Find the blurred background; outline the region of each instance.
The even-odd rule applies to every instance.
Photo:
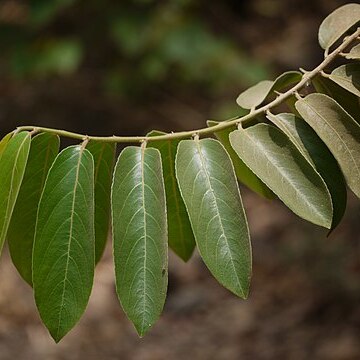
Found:
[[[322,18],[347,1],[331,0],[224,0],[220,1],[186,0],[155,1],[151,0],[0,0],[0,130],[3,134],[22,124],[53,127],[97,135],[128,135],[143,134],[152,129],[171,131],[203,127],[207,119],[223,120],[240,114],[235,99],[242,90],[260,80],[274,78],[282,71],[302,68],[309,69],[321,61],[323,55],[317,43],[317,30]],[[217,284],[195,253],[187,265],[170,253],[169,290],[163,316],[145,338],[139,339],[120,307],[115,296],[113,267],[110,246],[96,271],[95,284],[89,306],[79,325],[58,345],[54,344],[39,320],[29,286],[21,281],[5,250],[0,263],[0,359],[36,360],[99,359],[109,360],[215,359],[360,359],[360,203],[349,193],[349,206],[343,222],[330,237],[322,230],[299,219],[277,201],[269,202],[242,188],[243,200],[247,211],[253,242],[254,267],[250,298],[246,301],[237,298]]]

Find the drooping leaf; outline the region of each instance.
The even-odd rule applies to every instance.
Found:
[[[30,147],[31,136],[29,132],[21,132],[12,136],[11,140],[3,140],[7,143],[3,150],[0,159],[0,228],[0,254],[5,240],[15,204],[21,184],[24,174]]]
[[[339,103],[359,124],[360,122],[360,105],[359,98],[353,94],[349,92],[340,86],[329,79],[321,76],[317,76],[311,80],[317,92],[328,95]]]
[[[164,180],[166,195],[167,210],[168,236],[169,245],[173,251],[185,261],[187,261],[192,255],[195,245],[195,241],[190,222],[187,214],[186,209],[179,190],[175,174],[175,156],[179,140],[166,140],[162,141],[158,141],[150,142],[148,146],[158,149],[161,154],[163,170],[164,170]],[[164,133],[156,131],[152,131],[147,136],[163,135]]]
[[[36,304],[42,320],[57,343],[78,321],[86,308],[92,287],[95,263],[94,259],[95,251],[94,218],[94,169],[93,158],[89,151],[80,146],[70,146],[62,151],[56,158],[49,171],[39,205],[35,234],[33,253],[33,284]]]
[[[251,273],[251,248],[247,223],[233,166],[230,158],[226,151],[219,141],[212,139],[204,139],[202,140],[184,140],[179,143],[175,165],[178,184],[189,215],[198,248],[202,258],[214,277],[225,287],[240,297],[247,298]]]
[[[117,293],[121,304],[125,312],[134,325],[140,336],[144,335],[160,316],[165,301],[167,288],[167,227],[165,193],[160,152],[157,149],[131,146],[124,149],[119,156],[115,169],[112,190],[112,214],[116,284]]]
[[[264,80],[249,88],[243,92],[239,95],[236,101],[239,106],[245,109],[252,109],[259,105],[264,101],[271,90],[274,82],[269,80]]]
[[[237,101],[238,105],[245,109],[252,109],[258,106],[264,102],[267,97],[271,94],[275,94],[274,91],[280,91],[290,85],[300,81],[302,77],[301,73],[297,71],[289,71],[284,73],[279,76],[273,81],[266,80],[262,81],[246,90],[238,96]]]
[[[297,215],[313,223],[327,228],[331,228],[332,216],[332,207],[330,195],[324,182],[320,176],[291,142],[283,132],[272,126],[265,124],[258,124],[254,126],[246,129],[236,130],[230,134],[230,142],[237,154],[272,191]]]
[[[99,261],[104,251],[108,235],[110,220],[110,196],[111,190],[112,174],[115,158],[116,143],[111,143],[94,141],[90,141],[86,147],[90,152],[94,159],[94,177],[95,215],[95,264]]]
[[[328,49],[342,36],[352,27],[357,24],[360,20],[360,4],[351,3],[342,6],[338,8],[325,18],[321,24],[319,30],[318,37],[320,46],[324,49]]]
[[[266,185],[253,173],[237,155],[233,149],[230,143],[229,138],[229,134],[236,129],[236,126],[232,126],[216,132],[215,133],[216,136],[225,148],[229,155],[233,163],[236,175],[239,181],[255,192],[264,197],[268,199],[273,199],[274,195]],[[219,122],[209,120],[206,124],[210,127],[217,125]]]
[[[22,184],[17,199],[8,231],[8,240],[11,257],[13,262],[23,279],[31,285],[32,283],[32,254],[37,213],[40,198],[48,171],[54,160],[59,150],[59,137],[48,133],[42,133],[35,136],[31,141],[29,155]]]
[[[346,185],[341,171],[333,155],[319,137],[307,123],[302,119],[292,114],[285,113],[277,115],[268,114],[268,118],[288,136],[293,143],[303,155],[313,166],[325,181],[331,196],[333,207],[333,217],[331,229],[334,229],[340,222],[345,212],[347,200],[347,194]]]
[[[330,150],[338,162],[347,183],[351,190],[360,198],[360,127],[348,113],[333,99],[323,94],[310,94],[296,103],[296,108],[305,120],[316,132]]]
[[[333,70],[329,77],[333,81],[345,89],[352,93],[358,97],[360,97],[360,64],[356,63],[349,64],[343,65]]]
[[[360,44],[358,44],[351,48],[350,52],[346,54],[345,58],[352,60],[350,59],[359,60],[360,58]]]

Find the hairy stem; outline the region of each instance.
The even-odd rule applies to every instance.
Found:
[[[212,127],[208,127],[194,130],[177,132],[149,137],[143,136],[90,136],[83,134],[76,133],[63,130],[33,126],[21,126],[16,129],[16,132],[26,130],[43,132],[47,132],[65,137],[82,140],[94,140],[104,142],[129,143],[140,143],[154,141],[189,138],[195,135],[202,136],[210,134],[238,124],[245,124],[257,116],[268,111],[284,102],[288,98],[297,94],[299,90],[303,87],[314,77],[323,71],[337,56],[342,54],[345,49],[360,36],[360,27],[352,35],[348,37],[332,52],[326,55],[323,61],[315,68],[311,71],[304,73],[301,80],[290,89],[284,93],[279,95],[272,101],[242,117],[227,121],[222,122]]]

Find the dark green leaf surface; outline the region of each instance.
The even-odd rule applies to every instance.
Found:
[[[346,209],[347,195],[346,185],[341,171],[334,157],[323,142],[309,125],[302,119],[292,114],[283,113],[276,115],[268,114],[268,118],[284,132],[303,155],[313,166],[325,181],[331,196],[333,207],[333,213],[332,230],[338,225],[342,218]]]
[[[86,308],[92,288],[95,264],[94,260],[95,248],[94,221],[94,165],[92,156],[89,151],[79,146],[70,146],[62,151],[56,158],[48,174],[40,201],[37,220],[33,253],[33,284],[35,295],[35,300],[41,317],[55,341],[58,342],[78,321]]]
[[[352,93],[358,97],[360,97],[360,64],[356,63],[349,64],[343,65],[333,70],[329,76],[330,79],[345,89]]]
[[[249,188],[260,195],[268,199],[274,199],[274,194],[270,190],[245,164],[237,155],[233,149],[230,143],[229,138],[229,134],[237,128],[234,126],[215,132],[216,136],[225,148],[229,155],[234,166],[235,172],[238,179],[241,182]],[[220,122],[212,121],[207,121],[207,125],[210,127],[217,125]]]
[[[100,260],[105,248],[109,230],[110,220],[110,196],[111,190],[112,174],[115,158],[116,143],[99,142],[95,141],[90,141],[86,147],[90,152],[94,159],[94,177],[95,215],[95,260],[96,264]]]
[[[1,252],[7,233],[12,214],[24,174],[29,152],[31,139],[30,133],[26,132],[20,132],[12,137],[7,143],[3,150],[0,160],[0,181],[1,185],[0,190],[0,252]]]
[[[338,8],[325,18],[321,24],[319,30],[318,37],[320,46],[324,49],[330,48],[338,39],[342,36],[353,26],[360,22],[360,4],[350,3],[352,4],[347,4]]]
[[[333,99],[323,94],[310,94],[296,103],[296,107],[301,115],[316,132],[330,150],[338,162],[348,185],[353,192],[360,198],[360,127],[348,113]]]
[[[272,126],[264,124],[259,124],[243,130],[236,130],[230,134],[230,142],[236,152],[239,156],[270,189],[297,215],[315,224],[329,228],[331,227],[332,217],[332,207],[330,195],[324,182],[314,169],[292,143],[283,132]]]
[[[37,213],[40,198],[48,171],[54,160],[59,150],[59,137],[48,133],[43,133],[36,136],[31,140],[30,151],[24,176],[17,199],[8,231],[8,240],[11,257],[14,264],[22,277],[31,285],[32,283],[32,254]]]
[[[129,319],[133,322],[140,336],[144,335],[161,315],[166,296],[168,275],[167,258],[167,227],[165,193],[160,152],[156,149],[130,146],[124,149],[121,153],[115,167],[114,178],[112,188],[112,214],[116,284],[117,293],[122,306]]]
[[[185,261],[187,261],[192,255],[195,245],[195,241],[190,222],[187,214],[186,209],[179,190],[175,174],[175,156],[179,140],[167,140],[163,141],[158,141],[150,142],[148,146],[158,149],[161,153],[162,163],[164,174],[164,179],[166,195],[168,230],[168,237],[169,245],[173,251]],[[146,136],[164,135],[164,133],[156,131],[153,131]]]
[[[328,95],[339,103],[359,124],[360,122],[360,105],[359,98],[355,95],[349,92],[331,80],[322,76],[318,76],[311,80],[317,92]]]
[[[240,297],[247,298],[251,273],[251,248],[247,223],[232,162],[226,151],[219,141],[212,139],[205,139],[201,140],[184,140],[179,143],[176,159],[176,174],[182,196],[184,200],[190,219],[199,251],[206,265],[217,280],[225,287]]]

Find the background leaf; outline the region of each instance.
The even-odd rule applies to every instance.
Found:
[[[169,245],[173,251],[185,261],[187,261],[192,255],[195,245],[195,241],[190,222],[187,214],[186,209],[179,190],[175,174],[175,157],[179,140],[165,140],[163,141],[158,141],[150,142],[148,146],[158,149],[161,154],[166,196],[167,209],[168,237]],[[162,135],[166,133],[155,131],[153,131],[146,135],[148,136]]]
[[[0,181],[1,185],[0,190],[0,252],[1,252],[7,233],[12,214],[18,194],[24,174],[29,152],[31,137],[29,132],[21,132],[14,135],[7,143],[2,153],[0,160]]]
[[[76,324],[86,308],[93,284],[95,244],[94,233],[94,171],[93,158],[89,151],[79,146],[70,146],[62,151],[56,158],[48,174],[40,201],[37,219],[33,255],[33,284],[35,295],[35,300],[41,317],[53,338],[57,342]]]
[[[160,316],[166,298],[167,282],[167,229],[165,193],[160,152],[156,149],[130,146],[124,149],[121,153],[116,164],[112,189],[112,214],[114,245],[114,256],[117,293],[122,306],[129,319],[133,322],[140,336],[143,336]]]
[[[302,119],[292,114],[285,113],[274,115],[269,113],[267,117],[288,136],[293,143],[303,155],[313,166],[317,172],[321,175],[327,186],[331,196],[333,207],[333,218],[331,228],[333,229],[339,224],[345,212],[347,201],[347,194],[346,185],[341,171],[334,157],[324,143],[307,123]]]
[[[116,144],[114,143],[91,141],[86,146],[87,150],[91,153],[94,159],[94,177],[95,215],[95,262],[97,263],[103,254],[108,236],[110,220],[110,199],[112,176],[113,169],[115,158]]]
[[[346,56],[347,59],[353,59],[357,60],[360,59],[360,44],[358,44],[353,47],[352,47],[350,51]]]
[[[264,80],[251,87],[246,90],[239,95],[236,101],[239,106],[245,109],[251,109],[256,107],[262,103],[270,92],[274,82],[269,80]]]
[[[236,130],[230,134],[230,142],[237,154],[272,191],[297,215],[315,224],[329,228],[331,227],[332,215],[332,206],[330,196],[324,182],[314,169],[290,141],[285,134],[278,129],[272,126],[264,124],[259,124],[243,130]]]
[[[343,65],[333,70],[329,76],[330,79],[345,89],[352,93],[358,97],[360,97],[360,64],[356,63],[349,64]]]
[[[225,287],[240,297],[247,298],[251,273],[251,248],[247,223],[233,166],[230,158],[226,151],[219,141],[212,139],[205,139],[201,140],[184,140],[179,143],[176,159],[176,174],[181,193],[187,209],[199,251],[206,265],[217,280]]]
[[[14,133],[9,133],[3,137],[0,142],[0,161],[2,156],[2,155],[7,145],[13,134]]]
[[[296,107],[298,111],[308,124],[314,129],[330,150],[338,162],[348,185],[355,194],[360,198],[360,127],[348,113],[333,99],[323,94],[310,94],[296,103]]]
[[[268,199],[273,199],[274,195],[268,187],[253,173],[237,155],[230,143],[229,139],[229,135],[232,131],[236,130],[236,126],[232,126],[221,130],[214,133],[219,140],[222,144],[228,153],[234,166],[235,173],[239,181],[255,192],[264,197]],[[220,122],[212,121],[207,121],[207,125],[210,127],[217,125]]]
[[[32,283],[32,254],[37,213],[40,198],[48,171],[54,160],[59,150],[59,137],[48,133],[42,133],[35,136],[31,141],[29,155],[24,176],[17,199],[8,231],[8,240],[11,257],[13,262],[23,279],[31,285]]]
[[[320,46],[324,49],[330,48],[333,44],[353,26],[357,24],[360,20],[360,4],[350,3],[352,4],[347,4],[338,8],[325,18],[321,24],[319,30],[318,37]]]

